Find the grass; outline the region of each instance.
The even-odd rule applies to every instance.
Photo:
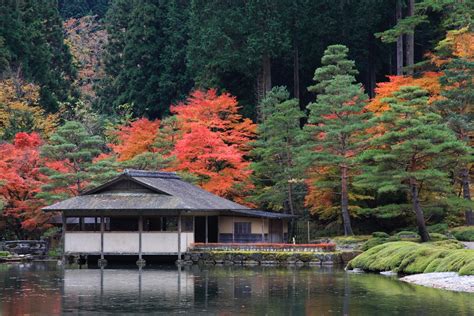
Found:
[[[414,242],[404,241],[391,242],[376,246],[366,251],[349,262],[348,269],[358,268],[368,271],[380,272],[381,271],[392,271],[404,274],[409,274],[435,272],[457,272],[461,275],[474,275],[474,250],[460,249],[461,245],[457,242],[453,240],[445,240],[436,242],[419,244]]]
[[[460,226],[462,227],[458,227],[451,230],[451,232],[456,239],[463,241],[474,241],[474,226]]]

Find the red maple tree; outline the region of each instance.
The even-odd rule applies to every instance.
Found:
[[[42,162],[40,156],[40,148],[42,141],[38,133],[33,133],[29,134],[23,132],[16,134],[12,144],[7,143],[0,145],[0,195],[5,203],[3,215],[4,217],[17,220],[23,229],[30,230],[45,228],[51,215],[45,213],[41,211],[42,201],[35,197],[47,180],[45,176],[41,174],[40,169]]]
[[[250,143],[255,134],[256,126],[251,120],[243,118],[238,112],[239,108],[236,98],[227,93],[218,95],[215,89],[206,91],[194,91],[185,102],[171,108],[171,112],[176,115],[182,135],[177,141],[172,155],[176,156],[178,162],[172,169],[190,172],[199,176],[201,186],[205,189],[216,194],[242,202],[244,193],[251,185],[249,179],[250,173],[249,162],[244,158],[250,148]]]

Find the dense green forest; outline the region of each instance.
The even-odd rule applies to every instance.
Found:
[[[473,2],[449,0],[331,0],[247,0],[169,0],[5,0],[0,5],[0,201],[5,238],[36,236],[48,229],[48,217],[40,211],[41,206],[78,193],[126,168],[171,170],[217,194],[251,206],[302,215],[313,220],[329,234],[417,228],[424,241],[430,239],[427,226],[474,224],[471,198],[473,114],[474,37],[472,32]]]

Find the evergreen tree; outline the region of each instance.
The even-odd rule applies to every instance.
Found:
[[[73,121],[67,121],[64,125],[59,128],[50,138],[48,143],[42,147],[42,156],[47,159],[46,167],[41,170],[50,178],[48,184],[42,187],[42,192],[40,196],[49,202],[63,198],[72,195],[77,195],[85,190],[89,182],[97,171],[91,169],[94,158],[98,156],[101,151],[100,147],[103,143],[100,137],[90,135],[81,123]]]
[[[75,74],[69,49],[65,43],[61,19],[55,1],[51,0],[43,0],[39,1],[27,0],[23,1],[7,0],[2,2],[2,8],[0,12],[0,43],[0,57],[2,51],[7,63],[3,68],[2,76],[9,76],[13,72],[25,79],[32,81],[40,86],[40,104],[47,110],[52,112],[58,110],[58,102],[66,100],[71,93],[71,84],[72,78]]]
[[[305,191],[301,173],[298,167],[296,156],[302,140],[301,133],[300,120],[306,116],[299,108],[298,100],[289,98],[289,94],[285,87],[274,87],[262,101],[261,106],[263,121],[258,127],[257,134],[258,138],[254,145],[253,153],[257,160],[251,164],[251,168],[254,172],[253,178],[256,188],[256,193],[254,200],[265,207],[295,215],[298,209],[297,202],[303,200]]]
[[[426,227],[421,198],[421,190],[429,190],[433,192],[448,192],[451,188],[448,170],[450,165],[463,157],[469,150],[454,134],[428,104],[428,95],[426,91],[418,87],[403,87],[390,98],[386,99],[391,108],[373,120],[381,124],[385,132],[373,140],[371,144],[377,148],[366,151],[361,158],[367,165],[365,172],[359,177],[357,183],[365,187],[376,189],[379,193],[394,192],[404,192],[409,196],[416,219],[419,233],[423,241],[428,241],[430,237]],[[390,207],[403,207],[400,205],[393,205]]]
[[[169,106],[184,97],[191,87],[190,81],[187,76],[185,64],[185,55],[187,36],[187,1],[166,1],[140,0],[126,1],[118,0],[112,4],[107,14],[107,29],[110,39],[105,52],[105,67],[106,77],[99,92],[100,99],[98,106],[103,113],[116,114],[120,106],[124,104],[131,104],[135,116],[161,117],[169,111]]]
[[[347,59],[348,49],[342,45],[332,45],[327,48],[321,61],[323,66],[315,71],[314,79],[317,83],[307,89],[318,94],[315,102],[308,105],[309,112],[308,123],[304,128],[307,135],[307,143],[301,159],[308,168],[318,166],[338,169],[340,179],[329,182],[316,184],[321,187],[331,186],[339,190],[341,197],[341,209],[345,235],[353,235],[350,219],[348,200],[348,188],[352,174],[356,171],[357,163],[357,155],[366,148],[365,134],[368,124],[369,112],[364,111],[367,98],[361,85],[356,83],[355,76],[357,72],[354,61]]]
[[[441,96],[443,97],[435,103],[437,109],[454,132],[459,140],[467,146],[471,145],[471,137],[474,131],[474,113],[472,109],[474,102],[474,83],[472,79],[474,76],[474,61],[466,58],[454,57],[448,63],[444,65],[444,74],[440,79],[442,87]],[[472,158],[466,161],[462,161],[458,172],[464,199],[471,201],[470,186],[470,176],[469,164],[472,160]],[[474,217],[472,209],[468,208],[465,212],[466,225],[474,225]]]

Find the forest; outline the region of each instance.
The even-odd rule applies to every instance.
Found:
[[[0,233],[2,239],[30,239],[51,233],[51,216],[40,209],[56,201],[76,195],[128,169],[177,171],[183,178],[215,194],[255,208],[298,215],[315,223],[319,233],[328,235],[417,230],[424,242],[437,227],[474,226],[472,195],[473,158],[474,44],[474,1],[438,0],[246,0],[7,0],[0,3]]]

